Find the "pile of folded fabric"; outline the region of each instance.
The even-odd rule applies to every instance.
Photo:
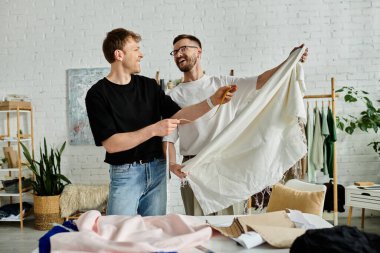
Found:
[[[4,221],[8,221],[19,220],[20,216],[20,205],[19,203],[16,203],[12,204],[7,204],[0,207],[0,220]],[[32,208],[32,204],[31,204],[27,202],[24,202],[22,203],[23,207],[23,214],[28,213],[28,211]]]
[[[212,234],[212,229],[208,225],[194,217],[175,214],[170,214],[162,216],[150,216],[146,217],[136,216],[124,216],[118,215],[102,216],[99,211],[92,210],[81,215],[78,220],[74,222],[66,222],[62,225],[56,225],[46,234],[39,240],[39,253],[52,252],[128,252],[132,253],[143,252],[177,252],[180,250],[196,247],[209,240]]]

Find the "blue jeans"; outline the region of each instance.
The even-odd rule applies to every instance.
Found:
[[[138,163],[119,165],[110,165],[110,188],[107,207],[107,215],[125,215],[132,216],[138,214],[143,216],[166,215],[167,194],[166,163],[164,159],[155,159],[151,162],[143,164]]]

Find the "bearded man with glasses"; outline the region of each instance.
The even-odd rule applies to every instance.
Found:
[[[247,101],[254,99],[257,92],[281,66],[285,61],[278,66],[263,73],[258,76],[249,77],[217,76],[211,76],[205,75],[201,66],[202,45],[199,39],[192,35],[183,34],[177,36],[173,41],[173,51],[169,54],[172,55],[177,66],[183,73],[183,82],[176,86],[169,94],[172,99],[181,107],[201,101],[211,94],[220,87],[230,86],[233,84],[238,84],[238,89],[233,100],[229,103],[220,107],[220,110],[214,109],[204,115],[195,122],[187,124],[178,128],[171,134],[163,138],[163,146],[164,150],[168,150],[169,166],[170,171],[182,179],[186,177],[185,173],[180,170],[184,167],[176,162],[176,152],[174,144],[179,138],[180,153],[183,157],[183,163],[197,155],[203,147],[217,136],[236,116]],[[189,215],[205,215],[193,193],[192,189],[188,184],[184,184],[181,188],[181,193],[186,214]],[[220,214],[227,215],[234,214],[233,207],[231,206],[218,212]],[[307,48],[301,59],[302,62],[306,60],[308,53]],[[291,52],[303,46],[304,45],[294,48]],[[244,83],[246,85],[239,85],[239,83]],[[244,82],[238,81],[244,79]]]

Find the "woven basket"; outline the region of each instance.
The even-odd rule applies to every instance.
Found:
[[[63,220],[60,215],[60,195],[52,196],[38,196],[34,195],[34,205],[35,225],[35,229],[40,230],[47,230],[52,229],[53,223],[57,223],[62,224]]]

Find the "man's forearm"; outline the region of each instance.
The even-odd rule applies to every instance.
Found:
[[[183,108],[171,117],[171,118],[176,119],[185,119],[191,121],[193,121],[200,117],[212,109],[205,100],[197,104],[196,104]]]
[[[165,159],[169,159],[169,164],[175,164],[176,162],[176,152],[174,144],[170,142],[164,141],[163,144],[163,148]],[[167,153],[168,150],[168,155]]]
[[[286,61],[286,60],[276,67],[265,72],[258,76],[256,87],[257,90],[262,88],[266,83],[273,75]],[[305,62],[308,56],[308,49],[306,48],[300,60],[301,62]],[[293,48],[293,50],[289,53],[291,54],[296,50],[302,48],[303,48],[304,44],[301,44],[300,46]]]
[[[155,136],[154,129],[153,125],[150,125],[146,127],[136,131],[131,132],[119,133],[113,135],[104,141],[102,143],[103,147],[105,148],[108,153],[114,153],[123,151],[131,149],[135,147],[149,139]]]
[[[170,172],[174,173],[177,176],[181,179],[185,178],[187,174],[181,171],[183,167],[183,166],[176,163],[176,152],[174,144],[170,142],[163,142],[164,153],[166,157],[166,159],[169,159],[169,166]],[[169,154],[169,156],[166,152],[167,149]]]
[[[266,83],[273,75],[286,61],[285,61],[281,63],[281,64],[274,68],[266,71],[260,75],[258,77],[256,87],[257,90],[261,89]]]

